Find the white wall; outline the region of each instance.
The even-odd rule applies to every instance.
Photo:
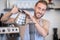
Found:
[[[53,36],[52,38],[53,34],[53,28],[58,28],[58,36],[60,39],[60,34],[59,36],[60,30],[59,32],[60,28],[59,30],[60,26],[60,11],[52,10],[48,10],[50,11],[47,11],[45,16],[42,18],[48,19],[50,21],[49,34],[46,38],[46,40],[52,40]]]
[[[5,7],[5,0],[0,0],[0,13]]]

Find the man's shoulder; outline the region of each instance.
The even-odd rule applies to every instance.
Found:
[[[42,19],[43,21],[44,28],[45,27],[50,27],[50,21],[46,19]]]
[[[43,22],[46,23],[50,23],[50,21],[46,19],[42,18]]]

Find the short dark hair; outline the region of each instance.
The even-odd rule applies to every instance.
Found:
[[[39,1],[34,5],[36,6],[40,3],[42,3],[46,5],[48,8],[48,3],[46,1],[42,0],[40,1]]]

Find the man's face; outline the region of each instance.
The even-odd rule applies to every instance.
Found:
[[[39,19],[45,14],[47,6],[46,5],[42,3],[38,3],[36,7],[35,5],[34,14],[37,19]]]

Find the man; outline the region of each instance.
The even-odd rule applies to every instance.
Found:
[[[35,4],[34,11],[34,16],[31,16],[31,15],[28,11],[24,10],[25,14],[29,17],[30,17],[29,21],[31,19],[33,23],[35,23],[36,32],[35,35],[35,40],[44,40],[44,37],[46,37],[48,33],[49,21],[44,19],[42,19],[42,18],[45,13],[47,8],[47,4],[46,1],[39,1]],[[11,11],[11,12],[6,13],[2,18],[1,20],[2,22],[6,22],[11,23],[12,22],[13,24],[15,19],[14,18],[10,18],[10,16],[17,13],[18,12],[18,8],[14,7]],[[21,26],[20,33],[22,40],[30,40],[28,30],[29,30],[27,26],[25,27],[23,26],[22,28]],[[30,23],[28,22],[26,21],[26,23]],[[28,19],[29,18],[25,19],[28,20]]]

